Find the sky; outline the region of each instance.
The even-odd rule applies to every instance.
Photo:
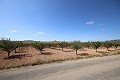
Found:
[[[51,41],[55,40],[62,41],[71,41],[75,40],[86,41],[96,41],[116,39],[120,39],[120,0],[0,0],[0,37],[10,38],[13,40],[28,40],[47,41]]]

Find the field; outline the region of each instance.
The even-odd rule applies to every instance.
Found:
[[[29,65],[33,65],[40,64],[49,63],[57,61],[78,59],[89,57],[99,56],[103,57],[102,56],[112,55],[119,52],[120,51],[120,47],[116,48],[118,49],[116,51],[114,47],[108,48],[110,49],[109,51],[105,48],[104,47],[100,47],[98,50],[98,52],[94,51],[96,50],[92,48],[89,48],[91,49],[85,48],[78,50],[77,56],[74,49],[66,48],[64,48],[63,52],[61,48],[57,48],[53,49],[51,48],[47,48],[43,49],[43,53],[45,54],[41,54],[40,51],[39,51],[35,48],[31,46],[25,46],[23,47],[19,50],[18,48],[17,48],[16,54],[13,50],[10,55],[12,56],[8,57],[6,52],[2,50],[0,50],[0,69],[6,69],[16,67],[24,66]]]

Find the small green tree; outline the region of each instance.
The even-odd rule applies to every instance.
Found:
[[[1,49],[7,52],[8,54],[8,58],[10,56],[10,52],[14,50],[14,42],[9,39],[2,38],[0,43],[2,43],[0,45]]]
[[[43,50],[46,46],[43,42],[35,42],[32,44],[33,46],[34,47],[40,51],[42,55],[44,53],[42,52]]]
[[[71,45],[70,44],[69,42],[65,42],[65,48],[67,48]]]
[[[120,41],[113,41],[112,43],[116,50],[120,45]]]
[[[63,42],[60,42],[59,45],[62,49],[63,52],[63,48],[67,46],[67,44],[64,40]]]
[[[55,50],[58,45],[58,43],[54,42],[52,43],[51,44],[51,45]]]
[[[13,45],[15,52],[16,54],[16,49],[17,49],[19,45],[17,41],[13,41],[13,42],[14,47]]]
[[[47,48],[51,48],[52,46],[53,45],[49,42],[47,42],[46,45]]]
[[[77,54],[78,49],[82,48],[82,47],[79,41],[75,41],[74,43],[73,41],[73,48],[76,52],[76,56]]]
[[[112,47],[112,43],[109,41],[105,41],[104,43],[103,41],[103,46],[107,48],[108,52],[109,50],[109,48]]]
[[[87,42],[85,42],[84,45],[89,49],[91,45],[91,42],[89,41]]]
[[[21,47],[25,46],[24,45],[22,41],[18,41],[18,47],[20,51]]]
[[[96,51],[97,53],[97,49],[102,45],[101,42],[97,41],[96,42],[92,42],[93,47]]]

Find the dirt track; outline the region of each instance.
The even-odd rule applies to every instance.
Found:
[[[102,57],[92,58],[80,60],[72,61],[68,61],[61,63],[56,63],[48,64],[41,66],[36,66],[20,68],[7,70],[0,71],[0,80],[120,80],[120,55],[115,55],[117,56]]]

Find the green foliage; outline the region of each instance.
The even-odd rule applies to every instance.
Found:
[[[22,42],[20,41],[13,41],[15,53],[16,53],[16,49],[19,48],[20,51],[20,48],[24,46]]]
[[[82,44],[89,49],[91,45],[91,42],[89,41]]]
[[[101,42],[97,41],[96,42],[92,42],[92,45],[95,50],[96,48],[96,53],[97,51],[97,49],[102,45]]]
[[[80,45],[80,41],[74,41],[72,45],[73,45],[73,49],[76,51],[76,55],[78,50],[78,49],[82,48],[81,43]]]
[[[0,42],[0,46],[2,50],[6,51],[8,54],[8,58],[10,56],[10,52],[14,50],[14,46],[15,46],[13,41],[12,41],[9,39],[2,38]]]
[[[119,45],[120,47],[120,41],[114,41],[112,42],[114,47],[115,47],[116,50]]]
[[[41,42],[36,42],[32,43],[33,46],[34,47],[40,51],[41,53],[42,54],[43,54],[42,51],[46,46],[45,43]]]
[[[20,51],[20,48],[24,46],[23,42],[22,41],[18,41],[18,47]]]
[[[51,42],[51,47],[53,47],[55,49],[58,45],[58,43],[54,42],[52,44]]]
[[[64,41],[62,42],[60,42],[59,45],[62,49],[63,52],[63,48],[68,46],[68,43]]]
[[[46,46],[47,48],[51,48],[52,47],[52,43],[48,42],[46,42]]]
[[[111,46],[112,48],[112,42],[110,41],[105,41],[104,43],[103,41],[103,46],[107,48],[108,51]]]

